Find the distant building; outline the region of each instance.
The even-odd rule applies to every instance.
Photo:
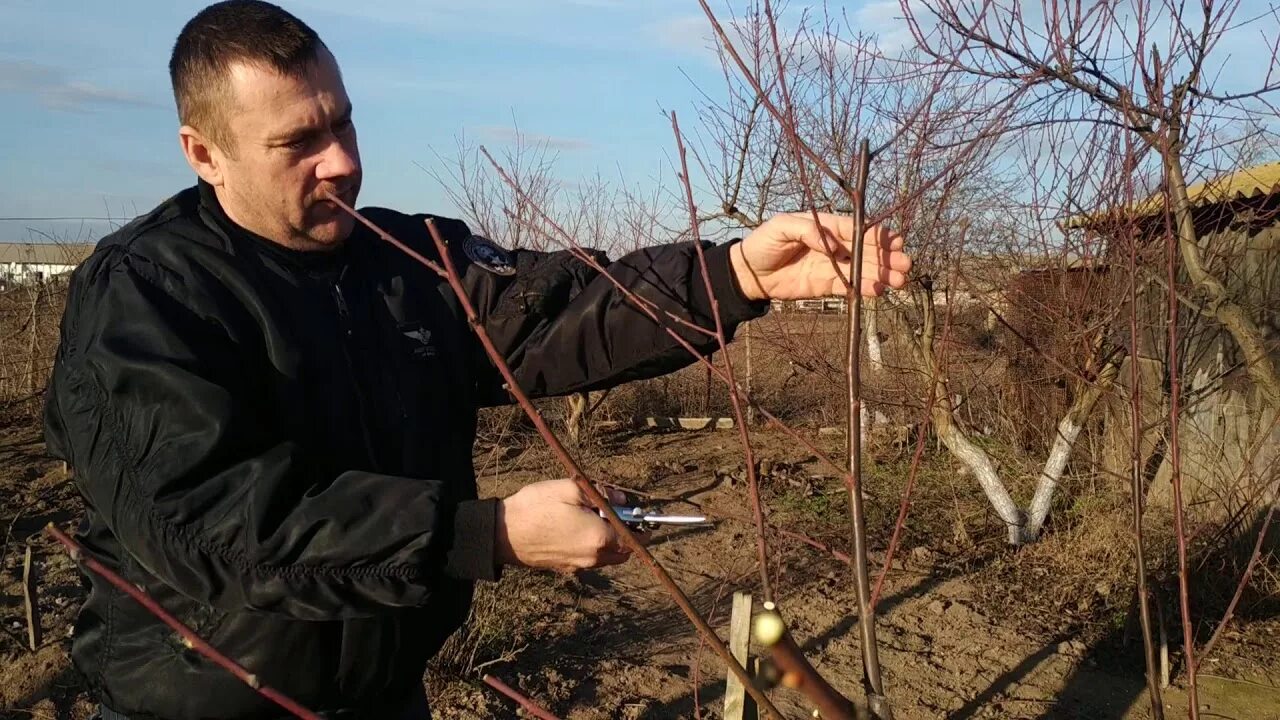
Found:
[[[1242,315],[1257,329],[1260,356],[1280,368],[1280,162],[1245,168],[1187,188],[1202,264],[1241,315],[1220,315],[1189,277],[1185,262],[1177,262],[1177,355],[1182,415],[1179,436],[1180,471],[1188,509],[1214,498],[1229,506],[1243,498],[1276,498],[1275,467],[1280,461],[1280,411],[1251,377],[1247,359],[1226,325]],[[1169,224],[1164,215],[1164,199],[1158,194],[1143,202],[1107,213],[1073,219],[1071,226],[1104,238],[1115,238],[1119,254],[1127,251],[1126,238],[1135,238],[1141,283],[1133,311],[1121,310],[1118,338],[1138,364],[1140,423],[1148,429],[1140,447],[1140,467],[1155,468],[1150,499],[1170,503],[1172,467],[1166,432],[1155,420],[1169,415],[1169,290],[1166,283]],[[1132,410],[1128,399],[1113,396],[1105,421],[1108,434],[1103,443],[1104,477],[1128,477],[1132,464]],[[1132,373],[1127,364],[1119,373],[1117,383],[1127,387]],[[1127,323],[1130,315],[1136,317],[1137,344]]]
[[[826,297],[816,299],[789,301],[772,300],[771,305],[775,312],[788,312],[830,314],[846,314],[846,297]]]
[[[30,243],[0,243],[0,284],[3,288],[43,281],[69,272],[90,255],[94,248],[94,244]]]

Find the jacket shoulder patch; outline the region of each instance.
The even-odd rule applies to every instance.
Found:
[[[514,259],[511,253],[497,245],[488,239],[478,235],[472,234],[463,241],[462,248],[466,257],[478,266],[494,274],[505,276],[514,275],[516,271]]]

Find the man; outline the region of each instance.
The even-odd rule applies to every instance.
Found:
[[[234,0],[202,10],[181,30],[170,61],[182,149],[199,182],[102,241],[72,279],[46,411],[48,448],[72,465],[89,510],[82,538],[88,549],[265,682],[330,717],[427,718],[421,679],[427,661],[466,617],[475,580],[494,580],[505,564],[573,571],[624,562],[628,551],[567,479],[533,483],[508,498],[477,500],[471,453],[478,407],[512,401],[445,282],[353,221],[328,196],[355,204],[362,176],[351,107],[334,58],[308,25],[271,4]],[[483,323],[526,393],[547,396],[599,388],[675,370],[693,359],[659,327],[628,305],[613,284],[567,253],[506,252],[449,219],[436,219]],[[141,607],[93,576],[92,590],[76,622],[72,655],[108,718],[274,718],[279,709],[192,651]],[[776,217],[741,242],[706,249],[712,284],[727,331],[767,310],[769,298],[809,298],[841,290],[817,227],[804,215]],[[636,251],[614,262],[596,256],[626,289],[704,327],[712,327],[711,304],[692,245],[684,243]],[[864,293],[901,286],[910,264],[897,237],[877,228],[870,236]],[[420,217],[369,207],[367,217],[428,256],[437,256]],[[845,245],[835,256],[848,271],[849,219],[823,216],[828,231]],[[707,337],[683,327],[680,332],[704,353],[716,347]]]

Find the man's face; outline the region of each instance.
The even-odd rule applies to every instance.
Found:
[[[361,170],[351,106],[333,56],[324,48],[303,78],[287,77],[267,68],[243,64],[233,65],[229,81],[233,102],[224,112],[227,134],[234,144],[229,153],[220,153],[224,171],[217,193],[224,210],[238,224],[269,239],[298,250],[330,249],[342,243],[352,231],[354,219],[325,196],[330,191],[354,207],[361,182]]]

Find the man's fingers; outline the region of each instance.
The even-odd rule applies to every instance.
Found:
[[[609,551],[603,553],[597,557],[595,567],[599,567],[622,564],[628,561],[632,557],[630,552]]]
[[[885,282],[868,278],[863,280],[861,288],[862,295],[865,297],[875,297],[883,294],[887,287]]]
[[[890,251],[886,259],[883,254],[879,265],[904,274],[908,273],[911,269],[913,262],[910,256],[900,251]]]
[[[864,296],[878,296],[889,288],[900,289],[906,285],[906,276],[904,272],[890,269],[867,258],[864,262],[860,279],[861,283],[860,289]],[[829,262],[824,260],[818,267],[818,272],[829,276],[829,287],[826,291],[826,295],[846,295],[845,281],[850,278],[851,262],[847,257],[837,260],[839,277],[835,276]]]
[[[854,229],[852,217],[821,213],[817,213],[819,225],[815,225],[813,221],[814,213],[792,213],[785,216],[787,225],[782,229],[787,236],[800,239],[808,247],[828,254],[841,248],[851,248],[851,239]]]
[[[855,224],[852,216],[818,213],[819,225],[814,224],[812,214],[795,213],[787,216],[789,224],[789,234],[800,239],[810,248],[843,260],[852,253]],[[882,225],[875,225],[865,229],[863,240],[865,245],[864,258],[869,256],[872,262],[882,267],[905,274],[911,270],[911,258],[902,252],[906,240],[899,234]]]
[[[615,562],[606,562],[606,560],[614,558],[623,558],[619,562],[623,560],[630,555],[631,550],[622,536],[613,529],[611,525],[605,528],[606,532],[606,541],[601,548],[597,556],[601,564],[615,564]]]
[[[554,481],[560,494],[559,499],[567,503],[580,505],[585,508],[596,510],[594,503],[576,482],[571,479],[559,479]],[[596,488],[606,499],[611,504],[624,504],[628,501],[624,492],[598,484]]]

